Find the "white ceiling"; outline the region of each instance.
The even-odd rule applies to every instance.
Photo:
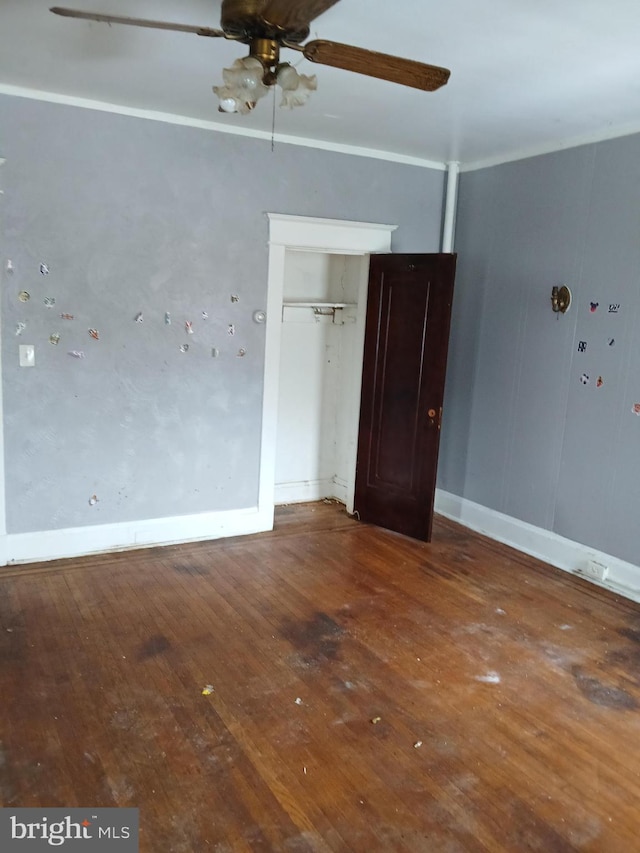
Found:
[[[640,131],[640,3],[636,0],[438,0],[343,0],[312,23],[312,35],[448,67],[452,72],[449,84],[436,93],[426,93],[301,60],[299,72],[318,75],[318,89],[304,108],[276,111],[276,133],[435,161],[459,160],[464,164],[498,161],[590,140]],[[248,117],[220,115],[210,86],[221,82],[221,68],[247,52],[242,45],[221,39],[205,39],[194,35],[85,22],[57,17],[47,11],[53,0],[0,0],[0,92],[18,93],[28,89],[153,111],[271,133],[272,104],[264,99]],[[74,8],[218,27],[221,0],[58,0]],[[283,50],[283,58],[298,64],[301,54]]]

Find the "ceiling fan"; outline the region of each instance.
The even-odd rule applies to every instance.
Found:
[[[302,44],[309,34],[311,22],[340,0],[222,0],[221,29],[89,12],[54,6],[50,11],[61,16],[94,21],[191,33],[205,37],[231,39],[249,46],[249,56],[235,61],[232,68],[223,70],[224,85],[212,87],[220,101],[219,109],[224,112],[246,114],[254,108],[258,100],[266,94],[271,86],[277,84],[282,88],[283,100],[281,106],[294,107],[306,103],[310,92],[317,88],[315,76],[300,75],[290,63],[280,62],[280,48],[286,48],[301,52],[307,60],[426,91],[434,91],[447,83],[451,72],[447,69],[327,40],[318,39]]]

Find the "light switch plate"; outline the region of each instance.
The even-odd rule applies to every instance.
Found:
[[[19,363],[21,367],[31,367],[35,366],[35,349],[33,345],[19,345]]]

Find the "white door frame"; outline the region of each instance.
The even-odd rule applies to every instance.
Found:
[[[391,235],[398,226],[269,213],[269,255],[263,403],[258,506],[260,517],[265,518],[269,515],[273,524],[275,480],[282,310],[286,250],[347,255],[366,255],[391,252]],[[366,310],[367,270],[361,277],[358,301],[358,322],[361,327],[362,345],[364,342],[364,314]],[[353,448],[353,482],[348,485],[347,508],[351,511],[353,507],[353,492],[355,480],[355,455],[357,448]],[[356,416],[359,410],[358,398]]]
[[[6,565],[5,552],[6,548],[2,541],[6,536],[6,498],[5,465],[4,429],[3,398],[3,384],[1,380],[2,371],[1,345],[2,341],[0,336],[0,565]],[[8,289],[9,283],[8,279],[12,268],[8,258],[1,257],[0,286],[3,290]],[[0,226],[5,224],[4,210],[0,210]],[[4,193],[4,183],[0,180],[0,202]],[[0,157],[0,168],[6,163],[6,159]]]

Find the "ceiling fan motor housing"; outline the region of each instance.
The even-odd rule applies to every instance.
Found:
[[[221,26],[227,37],[244,42],[249,42],[255,38],[274,39],[280,44],[287,42],[297,44],[305,40],[309,34],[309,27],[295,30],[288,30],[276,24],[272,24],[261,15],[265,5],[265,0],[223,0],[221,14]]]

